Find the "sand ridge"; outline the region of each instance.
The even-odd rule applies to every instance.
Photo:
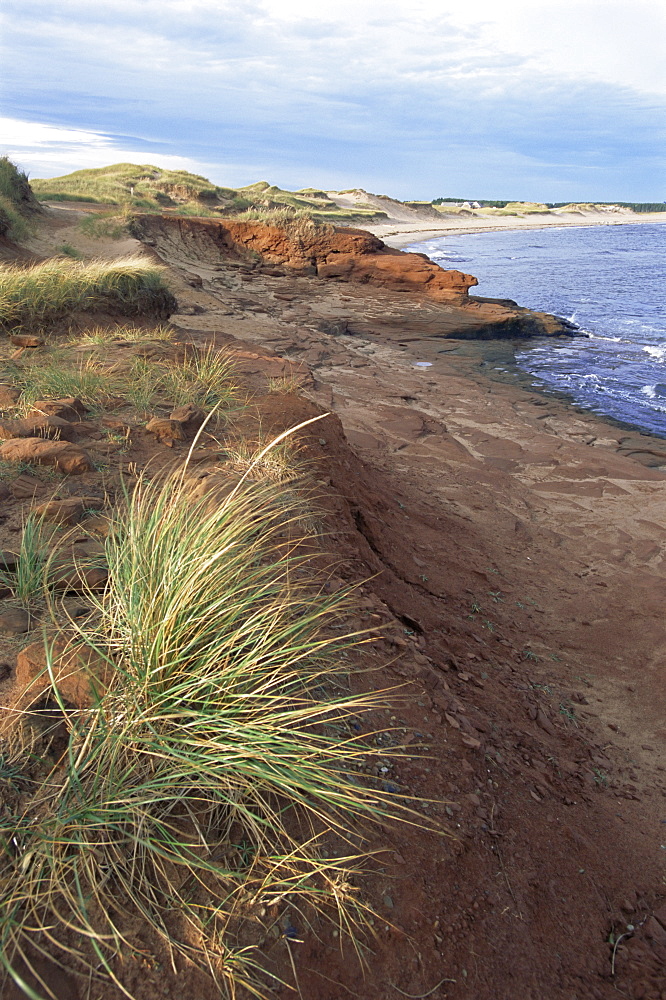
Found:
[[[544,212],[517,213],[513,215],[493,214],[493,210],[440,211],[434,207],[424,204],[417,207],[383,196],[372,195],[360,190],[346,193],[329,192],[329,196],[342,208],[351,209],[359,203],[386,213],[387,219],[363,224],[364,228],[381,238],[388,246],[403,248],[413,243],[450,235],[463,235],[481,232],[509,231],[519,229],[537,229],[555,227],[580,227],[603,225],[666,223],[666,212],[638,213],[623,207],[613,211],[611,206],[601,206],[597,208],[555,209]]]

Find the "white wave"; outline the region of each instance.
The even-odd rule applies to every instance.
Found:
[[[649,398],[652,399],[656,398],[657,393],[656,392],[656,385],[646,385],[641,388],[641,392]]]
[[[599,335],[586,331],[585,331],[590,339],[619,343],[617,342],[623,342],[623,338],[619,337],[607,337]]]
[[[666,362],[666,345],[664,346],[644,346],[642,350],[646,353],[658,363],[662,363]]]

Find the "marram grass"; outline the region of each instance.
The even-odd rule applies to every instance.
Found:
[[[53,536],[53,531],[49,532],[44,517],[31,512],[24,519],[15,568],[8,570],[0,561],[0,586],[9,589],[12,595],[23,607],[28,608],[38,598],[43,596],[48,589],[50,576],[49,557],[49,535]]]
[[[242,404],[242,395],[235,377],[233,360],[228,351],[211,346],[201,349],[192,349],[181,362],[168,358],[161,360],[138,357],[117,363],[104,362],[97,357],[78,357],[71,349],[48,346],[40,352],[0,366],[0,374],[22,391],[17,410],[27,415],[37,400],[77,397],[91,410],[97,409],[111,398],[125,401],[140,411],[147,412],[159,405],[177,406],[194,401],[204,409],[218,408],[223,411]],[[101,345],[109,342],[111,335],[146,340],[156,339],[168,342],[173,336],[166,328],[160,328],[154,333],[123,327],[109,334],[102,328],[91,329],[88,343]]]
[[[0,959],[15,982],[22,985],[22,968],[42,952],[99,981],[113,981],[123,992],[121,965],[139,947],[127,929],[140,924],[165,943],[172,959],[181,954],[212,976],[222,995],[233,996],[240,985],[261,996],[261,936],[264,907],[288,905],[304,924],[315,914],[328,915],[354,940],[368,916],[350,873],[360,857],[358,835],[366,822],[396,814],[395,797],[363,786],[354,767],[369,750],[350,722],[385,703],[386,693],[350,694],[346,686],[347,650],[364,637],[339,630],[350,596],[327,595],[298,549],[298,512],[290,520],[278,484],[244,478],[224,499],[192,498],[181,475],[164,482],[139,481],[108,537],[109,585],[103,596],[89,595],[95,611],[87,624],[73,624],[77,642],[94,649],[111,670],[114,680],[89,711],[67,711],[68,745],[58,764],[18,812],[0,819]],[[344,847],[337,858],[320,849],[321,835],[329,829]],[[253,928],[254,940],[237,936],[238,927]]]
[[[41,263],[25,267],[6,265],[0,265],[0,327],[6,329],[19,328],[40,330],[78,310],[111,310],[126,315],[150,314],[163,315],[174,309],[175,301],[166,286],[163,267],[137,256],[121,260],[81,262],[62,257],[51,258]]]

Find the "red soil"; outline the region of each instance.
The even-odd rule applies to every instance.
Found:
[[[312,396],[264,395],[256,399],[263,434],[281,431],[326,408],[332,413],[300,439],[325,498],[327,547],[340,562],[333,582],[366,580],[358,602],[357,624],[382,627],[378,640],[364,648],[362,664],[377,673],[356,675],[353,684],[403,685],[394,711],[367,721],[373,727],[395,726],[415,749],[412,758],[388,761],[387,783],[429,801],[423,814],[441,822],[445,836],[397,823],[375,830],[370,845],[378,854],[362,884],[364,896],[380,915],[363,970],[327,925],[297,926],[299,944],[281,936],[263,948],[269,965],[309,1000],[398,1000],[401,996],[480,1000],[666,1000],[665,766],[663,579],[663,442],[626,431],[518,386],[490,382],[478,367],[479,356],[458,346],[442,357],[424,339],[411,344],[372,309],[398,309],[391,294],[346,286],[330,292],[310,277],[277,279],[257,272],[245,285],[220,253],[223,284],[193,281],[196,270],[185,239],[181,257],[172,259],[184,337],[230,344],[247,384],[260,392],[267,376],[291,371]],[[127,960],[122,979],[140,1000],[187,997],[212,1000],[218,993],[189,967],[170,972],[166,955]],[[327,335],[315,324],[342,311],[364,334]],[[89,996],[74,974],[53,974],[57,1000]],[[138,432],[131,461],[177,454]],[[410,366],[429,349],[434,368],[425,375]],[[414,296],[400,306],[418,323],[421,306]],[[7,528],[21,505],[10,498],[3,510]],[[93,987],[89,997],[116,1000],[120,992]],[[282,319],[301,305],[315,313]],[[80,489],[90,489],[95,479],[83,475]],[[140,945],[141,927],[127,929]]]

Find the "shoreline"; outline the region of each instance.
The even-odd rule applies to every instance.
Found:
[[[505,220],[493,226],[490,219],[477,218],[475,225],[471,219],[460,220],[457,224],[450,220],[441,227],[434,228],[426,223],[404,223],[368,225],[365,230],[380,238],[386,245],[395,249],[402,249],[414,243],[456,235],[470,235],[481,233],[558,228],[584,228],[596,226],[604,226],[654,224],[666,224],[666,212],[642,215],[637,214],[608,217],[589,216],[572,218],[562,217],[548,221],[543,218],[533,220],[524,217],[508,224]]]
[[[364,904],[382,920],[362,971],[349,962],[331,922],[305,916],[286,898],[264,924],[257,910],[256,939],[272,963],[267,974],[311,998],[427,996],[446,970],[464,979],[450,1000],[531,994],[562,1000],[578,995],[610,998],[608,928],[634,926],[618,955],[616,986],[626,995],[659,995],[663,964],[649,934],[664,923],[661,859],[666,643],[661,596],[665,580],[663,508],[666,448],[610,427],[608,421],[499,372],[515,340],[441,337],[448,310],[464,335],[463,311],[400,289],[400,270],[425,261],[393,251],[394,285],[332,280],[241,253],[242,246],[204,240],[207,223],[148,228],[143,239],[92,241],[62,214],[41,219],[38,248],[51,257],[68,241],[83,255],[121,259],[131,249],[162,265],[177,307],[169,325],[172,341],[155,342],[157,318],[136,319],[126,341],[116,317],[99,313],[101,337],[84,338],[95,318],[85,313],[64,345],[43,344],[43,358],[75,367],[83,355],[113,370],[118,393],[73,423],[80,448],[90,449],[91,467],[78,488],[67,477],[55,504],[79,505],[83,519],[61,538],[83,538],[102,567],[107,535],[132,479],[181,468],[185,503],[217,507],[251,471],[263,498],[273,480],[279,531],[275,550],[296,554],[295,570],[281,575],[290,634],[300,627],[292,582],[319,602],[314,620],[343,597],[342,637],[362,637],[344,669],[344,708],[359,691],[377,699],[348,738],[361,741],[360,781],[423,806],[424,822],[383,825],[373,842],[379,862],[360,874]],[[172,412],[167,382],[147,404],[131,395],[138,359],[159,371],[220,350],[236,388],[231,406],[205,438],[173,434],[176,413],[149,426],[144,418]],[[179,996],[184,974],[159,964],[165,945],[149,928],[136,940],[145,963],[118,972],[118,986],[98,980],[110,1000],[138,982],[143,1000]],[[36,499],[52,504],[54,482],[28,477],[18,465],[0,521],[0,549],[11,553]],[[32,635],[0,633],[3,697],[12,708],[28,695],[18,646],[40,639],[41,623],[30,608]],[[223,854],[225,883],[201,880],[200,907],[216,907],[236,870],[235,856]],[[86,590],[44,607],[43,620],[67,629]],[[293,919],[301,925],[298,968],[288,945],[272,952],[272,928]],[[89,980],[82,962],[53,988],[53,996],[82,996]],[[264,446],[299,434],[278,469],[260,467]],[[51,741],[36,745],[34,780],[51,782]],[[185,981],[193,996],[214,1000],[220,990],[194,970]],[[62,955],[57,910],[43,959]],[[172,897],[164,926],[180,930],[181,896]],[[119,930],[133,946],[137,914],[123,912]],[[187,557],[209,572],[208,552],[190,543]],[[252,509],[252,539],[261,535],[263,502]],[[244,587],[254,600],[252,565],[241,569]],[[199,409],[198,383],[188,390],[188,412]],[[14,344],[2,345],[14,386]],[[394,758],[392,743],[376,737],[389,731],[405,752]],[[411,939],[419,942],[419,965],[411,972]],[[26,816],[36,798],[26,794],[16,815]],[[203,592],[199,617],[216,613]],[[248,447],[249,464],[233,456],[239,446]],[[221,831],[221,852],[237,836]],[[277,637],[279,665],[290,655]],[[241,921],[255,920],[249,909],[236,911]],[[206,661],[207,677],[224,676]],[[248,883],[244,858],[238,884]]]
[[[450,236],[462,236],[505,231],[515,232],[526,229],[542,231],[553,228],[589,228],[601,225],[609,226],[650,224],[657,225],[666,223],[666,213],[652,213],[640,216],[636,213],[629,217],[616,214],[611,218],[590,217],[573,221],[561,220],[548,222],[524,219],[517,224],[489,226],[482,224],[485,220],[477,219],[477,225],[460,225],[439,230],[423,229],[415,230],[412,224],[395,224],[400,227],[401,233],[379,236],[389,246],[410,252],[409,248],[417,244]],[[666,428],[661,432],[638,422],[600,411],[575,398],[572,393],[544,382],[538,376],[521,367],[515,357],[518,342],[508,342],[510,358],[504,356],[503,361],[511,372],[510,380],[528,391],[540,393],[547,399],[556,399],[580,412],[589,414],[619,430],[623,430],[630,434],[640,434],[643,438],[666,442]],[[508,381],[487,370],[486,377],[495,383]],[[411,252],[420,252],[416,247]]]

